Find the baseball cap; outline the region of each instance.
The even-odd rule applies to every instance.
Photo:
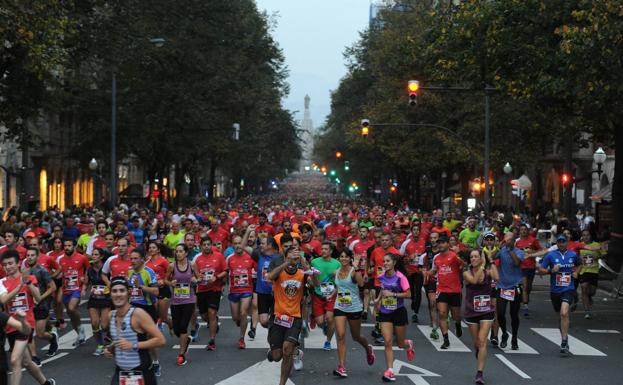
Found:
[[[116,276],[118,277],[113,277],[111,281],[110,282],[110,288],[111,288],[117,285],[122,285],[126,287],[127,288],[128,287],[128,283],[125,277],[121,276]]]
[[[490,238],[496,239],[495,238],[495,234],[491,232],[487,232],[484,236],[483,238],[485,239]]]

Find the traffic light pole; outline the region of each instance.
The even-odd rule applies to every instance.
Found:
[[[490,210],[490,186],[489,182],[490,160],[490,93],[488,89],[489,88],[485,88],[485,132],[484,169],[484,179],[485,183],[484,196],[484,203],[485,213],[488,213]]]

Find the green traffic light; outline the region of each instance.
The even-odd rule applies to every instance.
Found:
[[[335,170],[331,170],[330,173],[331,176],[335,176],[336,175],[336,171]]]
[[[349,187],[349,192],[354,192],[355,191],[354,187],[350,186]]]

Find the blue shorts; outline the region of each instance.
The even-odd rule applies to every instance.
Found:
[[[228,300],[235,303],[240,302],[241,299],[251,297],[253,296],[253,293],[251,292],[247,293],[232,293],[228,294]]]
[[[62,301],[65,306],[69,306],[68,305],[72,298],[77,298],[79,301],[81,297],[81,292],[79,291],[70,291],[72,292],[65,293],[63,294]]]

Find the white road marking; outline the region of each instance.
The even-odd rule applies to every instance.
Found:
[[[518,339],[519,350],[512,350],[510,344],[505,348],[501,348],[498,344],[498,348],[502,350],[504,353],[515,354],[538,354],[540,353],[528,345],[523,341],[520,339]],[[509,342],[512,338],[512,334],[508,332],[509,338]]]
[[[619,334],[621,333],[617,330],[605,330],[599,329],[588,329],[588,332],[592,333],[609,334]]]
[[[441,377],[441,375],[432,372],[422,368],[399,360],[394,360],[394,370],[396,376],[402,376],[406,377],[411,380],[413,384],[418,385],[430,385],[423,377]],[[418,373],[401,373],[401,369],[404,369],[404,367]]]
[[[572,354],[582,356],[606,356],[608,355],[596,349],[576,338],[568,334],[568,339],[570,351]],[[557,345],[559,345],[561,341],[560,331],[556,328],[532,328],[532,330]]]
[[[71,330],[60,337],[58,341],[59,346],[59,350],[68,350],[77,348],[77,346],[71,346],[76,341],[77,335],[76,330]],[[85,342],[93,336],[92,328],[90,324],[85,324],[81,326],[84,328],[86,337]],[[45,345],[40,349],[46,351],[49,349],[49,345]]]
[[[511,362],[502,354],[495,354],[496,357],[503,363],[521,377],[525,379],[531,379],[531,377],[521,370],[515,365]]]
[[[457,337],[453,333],[449,331],[448,333],[449,337],[450,345],[448,349],[441,349],[441,345],[443,342],[443,337],[439,329],[439,340],[435,341],[430,338],[431,327],[427,325],[418,325],[419,330],[423,333],[425,337],[438,351],[445,352],[470,352],[471,350]]]
[[[216,385],[272,385],[276,383],[279,383],[281,363],[264,361],[259,362],[248,368],[224,380],[217,383]],[[288,379],[286,385],[295,385],[292,380]]]

